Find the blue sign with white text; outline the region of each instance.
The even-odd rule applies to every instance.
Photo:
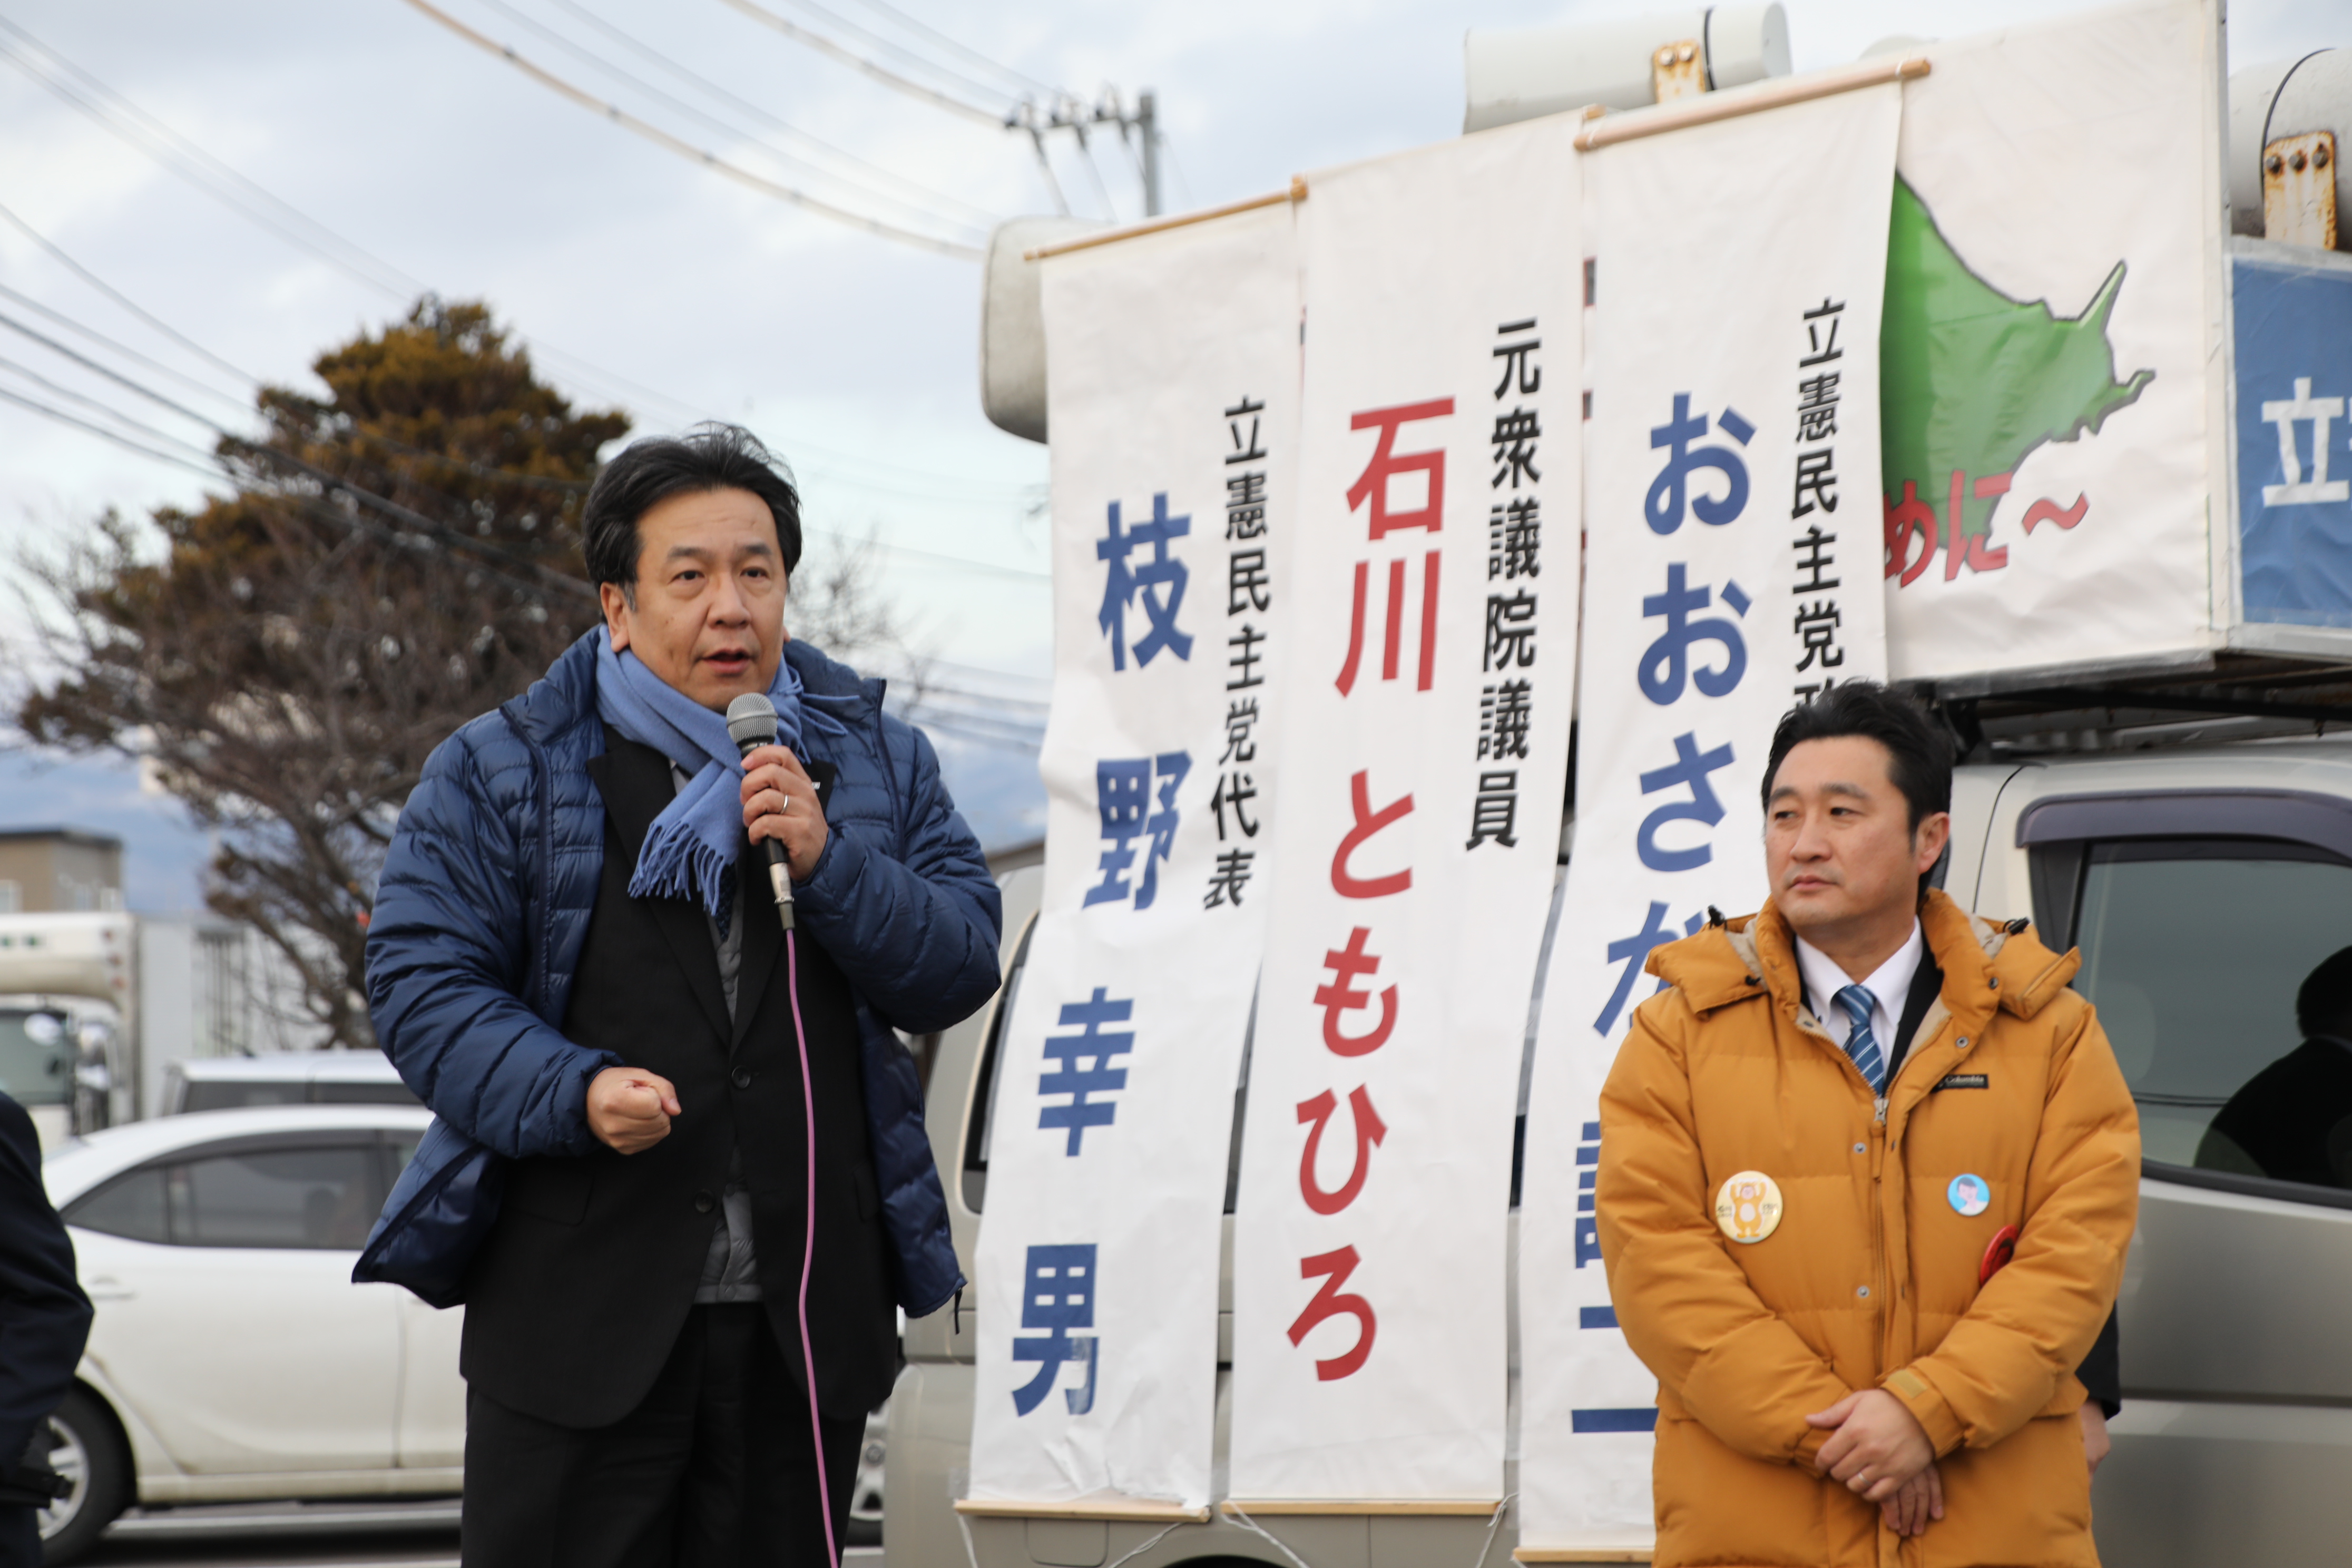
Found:
[[[2236,437],[2244,618],[2251,622],[2323,626],[2352,626],[2352,265],[2326,252],[2311,251],[2308,261],[2240,255],[2231,257],[2236,360]]]

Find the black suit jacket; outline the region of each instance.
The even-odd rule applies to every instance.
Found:
[[[742,843],[737,875],[751,878],[735,1011],[729,1016],[708,920],[698,905],[680,899],[631,899],[626,890],[637,856],[653,819],[674,797],[667,760],[608,731],[608,752],[589,765],[607,805],[599,891],[562,1030],[574,1042],[609,1051],[669,1080],[683,1111],[655,1146],[629,1157],[604,1149],[582,1157],[535,1158],[513,1163],[499,1215],[468,1283],[462,1371],[488,1398],[543,1420],[572,1427],[603,1426],[623,1418],[649,1391],[685,1322],[717,1223],[731,1155],[740,1143],[764,1309],[794,1378],[807,1387],[798,1310],[804,1252],[811,1247],[807,1121],[795,1014],[807,1033],[807,1071],[814,1097],[815,1167],[808,1326],[820,1408],[830,1416],[859,1416],[887,1398],[898,1365],[887,1242],[868,1146],[854,1002],[840,970],[804,931],[789,951],[766,889],[765,865]]]
[[[0,1094],[0,1475],[14,1468],[38,1426],[56,1408],[70,1384],[89,1331],[93,1309],[79,1284],[71,1241],[42,1184],[37,1137],[28,1114],[14,1100]]]

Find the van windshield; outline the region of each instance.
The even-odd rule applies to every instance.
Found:
[[[2336,965],[2315,980],[2311,999],[2342,1016],[2298,1025],[2297,998],[2326,960],[2352,945],[2352,865],[2299,845],[2245,839],[2121,841],[2092,846],[2083,876],[2076,935],[2084,961],[2074,986],[2094,1003],[2139,1107],[2144,1152],[2152,1161],[2352,1189],[2352,984],[2331,983]]]

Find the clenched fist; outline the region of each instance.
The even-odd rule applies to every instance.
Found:
[[[591,1080],[586,1098],[586,1118],[595,1137],[625,1156],[651,1148],[668,1134],[671,1119],[682,1113],[674,1087],[667,1079],[639,1068],[625,1067],[603,1069]]]

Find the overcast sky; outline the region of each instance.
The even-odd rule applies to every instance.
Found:
[[[106,283],[236,371],[299,385],[319,350],[402,313],[419,287],[487,302],[539,352],[541,368],[588,406],[623,406],[648,431],[714,416],[751,424],[793,464],[814,531],[877,541],[885,584],[949,679],[973,692],[1039,700],[1047,666],[1042,448],[994,430],[977,399],[978,265],[832,222],[646,142],[464,41],[405,0],[0,0],[0,204]],[[1179,210],[1277,189],[1297,173],[1458,134],[1463,31],[1671,11],[1613,0],[1187,0],[947,5],[944,0],[762,0],[769,13],[948,95],[1002,110],[1024,89],[1156,91],[1170,146],[1169,204]],[[445,12],[539,67],[763,178],[950,242],[978,242],[996,218],[1056,210],[1030,140],[902,92],[719,0],[436,0]],[[17,538],[59,538],[110,506],[131,514],[201,493],[198,475],[0,404],[0,529]],[[110,300],[23,233],[0,219],[0,285],[170,368],[124,361],[2,297],[0,310],[230,424],[251,386]],[[0,755],[0,826],[64,820],[131,834],[133,907],[190,907],[200,842],[107,768],[55,770]],[[1790,0],[1788,21],[1798,70],[1846,61],[1890,33],[1944,37],[2083,7],[2054,0]],[[0,329],[0,390],[110,424],[72,395],[99,399],[179,441],[209,444],[205,429]],[[1033,758],[940,735],[952,782],[992,842],[1010,841],[1040,821]],[[2236,0],[2230,21],[2233,67],[2352,41],[2345,5],[2315,0]],[[1060,191],[1081,216],[1139,216],[1138,172],[1116,138],[1097,138],[1091,167],[1066,132],[1050,142]],[[201,169],[244,213],[152,154]],[[0,600],[0,635],[22,635],[18,612]],[[96,118],[65,100],[59,83],[103,109]]]

